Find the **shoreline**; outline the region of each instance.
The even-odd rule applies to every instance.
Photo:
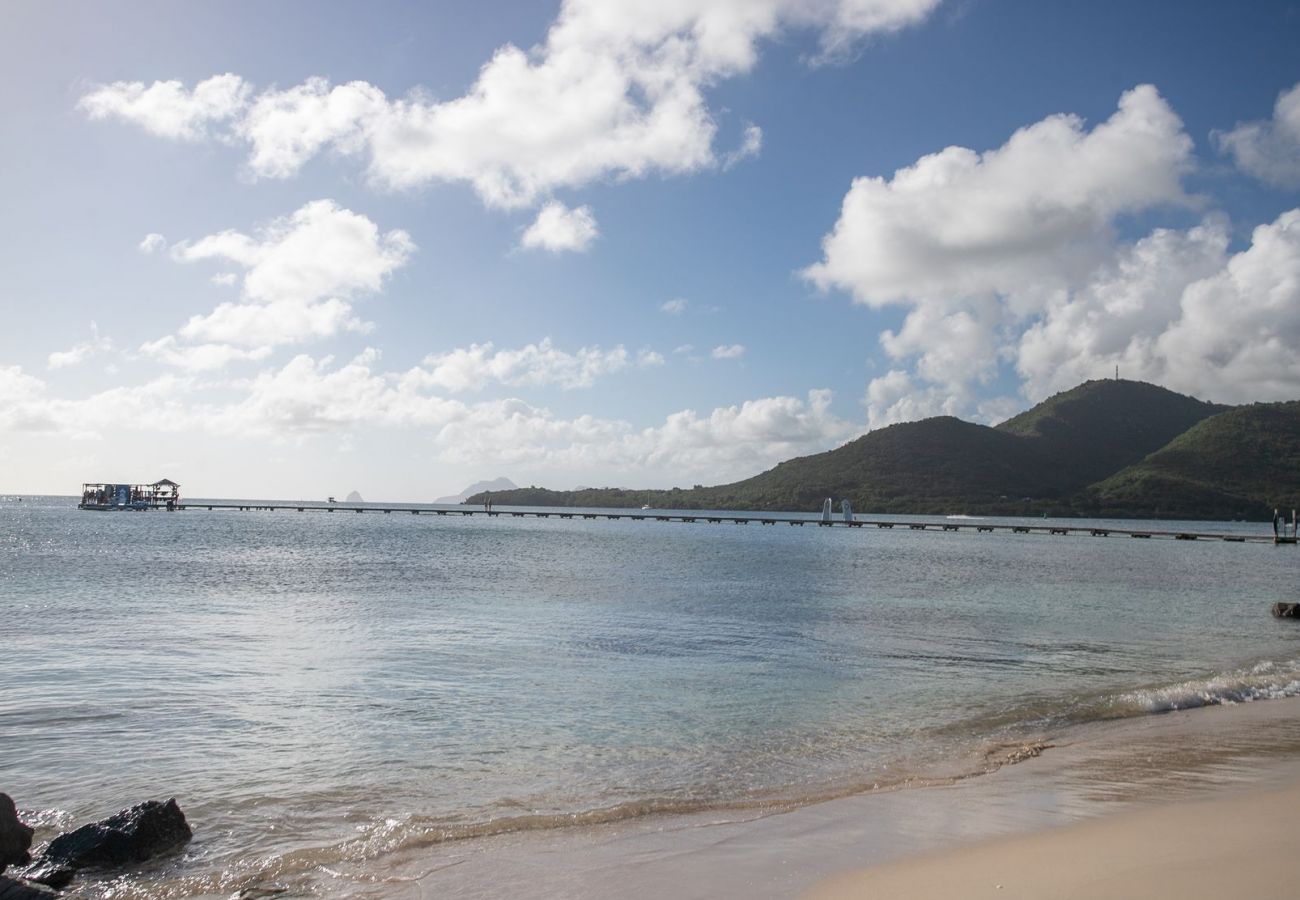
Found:
[[[534,897],[604,897],[615,883],[621,897],[715,897],[790,898],[824,890],[849,891],[825,897],[848,900],[860,879],[877,877],[874,872],[956,856],[997,841],[1030,841],[1091,822],[1099,827],[1186,804],[1238,804],[1264,787],[1300,792],[1300,697],[1171,712],[1080,727],[1054,739],[1054,746],[1042,754],[985,775],[949,783],[870,792],[787,810],[738,816],[715,812],[653,817],[598,826],[500,835],[481,840],[404,849],[339,874],[358,883],[354,896],[416,897],[437,894],[485,898],[507,894]],[[1208,811],[1196,821],[1217,821],[1222,816]]]
[[[926,900],[938,897],[961,897],[973,900],[1037,900],[1041,898],[1198,898],[1249,897],[1253,900],[1288,900],[1300,882],[1300,859],[1294,853],[1294,836],[1300,828],[1300,774],[1299,770],[1287,784],[1263,789],[1220,791],[1209,798],[1128,811],[1072,825],[946,849],[827,878],[803,896],[808,900]]]

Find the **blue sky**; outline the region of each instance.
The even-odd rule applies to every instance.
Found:
[[[991,423],[1088,378],[1120,374],[1225,403],[1296,398],[1300,383],[1300,4],[1180,2],[1062,4],[992,0],[580,0],[563,4],[57,3],[10,2],[0,43],[1,124],[0,490],[69,493],[83,480],[176,478],[194,495],[312,497],[358,489],[369,498],[427,499],[503,473],[521,484],[663,486],[732,481],[891,423],[944,413]]]

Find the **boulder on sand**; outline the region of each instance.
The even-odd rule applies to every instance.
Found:
[[[118,813],[108,818],[60,835],[53,840],[23,877],[57,889],[67,885],[78,871],[88,868],[107,868],[139,863],[184,845],[192,838],[192,832],[174,798],[166,802],[148,801]]]

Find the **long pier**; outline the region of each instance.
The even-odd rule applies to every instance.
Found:
[[[282,511],[369,514],[402,514],[430,516],[540,518],[642,521],[775,526],[898,529],[924,531],[1030,534],[1062,536],[1123,537],[1138,539],[1201,540],[1240,543],[1274,543],[1273,535],[1214,532],[1117,528],[1109,525],[1068,525],[1052,519],[1041,524],[998,522],[986,519],[964,519],[937,521],[899,521],[855,517],[851,519],[782,515],[764,515],[658,510],[596,511],[556,507],[516,509],[446,508],[366,504],[305,504],[283,503],[266,504],[190,502],[178,504],[177,509],[257,511]]]

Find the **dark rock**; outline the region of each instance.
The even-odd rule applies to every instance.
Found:
[[[1300,618],[1300,603],[1296,603],[1276,602],[1272,608],[1272,615],[1279,618]]]
[[[170,798],[165,804],[157,801],[147,801],[108,818],[60,835],[51,842],[25,875],[28,879],[57,888],[65,887],[79,870],[89,868],[108,868],[143,862],[153,857],[182,846],[192,838],[192,832],[175,800]]]
[[[45,886],[31,882],[0,875],[0,900],[48,900],[59,896],[58,892]]]
[[[9,865],[24,864],[30,861],[29,850],[33,837],[33,829],[18,820],[16,805],[9,795],[0,792],[0,874]]]

